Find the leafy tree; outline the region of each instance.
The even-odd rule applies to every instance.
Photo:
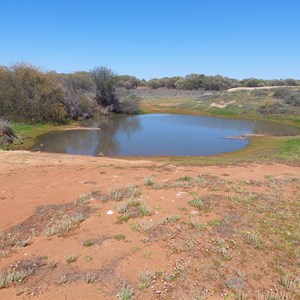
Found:
[[[103,66],[95,67],[91,72],[92,77],[94,80],[96,87],[96,100],[101,108],[105,111],[120,112],[120,107],[119,102],[116,95],[116,74],[110,69]]]
[[[242,86],[247,87],[261,87],[265,86],[265,84],[264,80],[260,79],[252,78],[248,78],[241,81]]]
[[[57,84],[52,76],[42,73],[40,69],[24,63],[17,63],[6,69],[1,68],[1,80],[0,91],[2,106],[1,104],[2,113],[17,121],[21,121],[32,122],[32,123],[45,121],[64,122],[67,114],[66,110],[62,102],[64,95],[62,89]]]
[[[117,94],[119,101],[120,105],[120,109],[122,113],[129,114],[133,114],[137,113],[139,109],[140,97],[139,97],[131,91],[129,91],[124,88],[121,88],[117,90]]]
[[[157,88],[161,87],[161,84],[159,79],[153,78],[155,79],[152,79],[147,82],[147,86],[153,88],[153,89],[157,89]]]
[[[137,88],[137,87],[139,83],[139,79],[136,78],[136,77],[128,75],[118,75],[116,81],[117,79],[117,85],[118,87],[122,87],[128,89],[133,89]]]

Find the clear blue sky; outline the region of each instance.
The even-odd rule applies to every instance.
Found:
[[[128,74],[147,79],[166,76],[185,75],[191,73],[202,73],[208,75],[218,74],[239,79],[253,77],[268,79],[275,78],[293,78],[300,79],[300,0],[253,0],[229,1],[225,0],[195,1],[188,0],[118,1],[114,0],[82,1],[76,0],[30,1],[0,0],[0,65],[7,65],[13,62],[23,61],[59,72],[71,72],[79,70],[91,70],[94,66],[103,65],[109,67],[119,74]]]

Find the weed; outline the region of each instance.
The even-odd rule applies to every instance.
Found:
[[[153,211],[146,205],[139,200],[134,199],[132,200],[122,204],[118,209],[119,213],[122,213],[123,215],[119,220],[125,221],[129,219],[130,218],[140,217],[144,216],[148,216],[153,214]]]
[[[149,287],[153,280],[153,274],[151,272],[147,271],[144,272],[139,275],[139,281],[140,281],[138,285],[138,289],[141,290],[143,290]]]
[[[225,285],[228,289],[233,290],[239,290],[243,288],[244,286],[242,279],[235,277],[233,278],[229,278],[225,281]]]
[[[84,247],[90,247],[94,245],[94,241],[90,240],[85,240],[87,241],[83,241],[83,243],[82,243]]]
[[[159,278],[163,277],[161,276],[166,272],[162,269],[157,269],[159,270],[155,271],[155,276]]]
[[[252,245],[257,249],[262,247],[262,240],[260,236],[257,233],[249,231],[243,231],[242,233],[243,239],[246,244]]]
[[[235,296],[235,300],[246,300],[246,297],[242,291],[237,291]]]
[[[83,213],[79,213],[73,216],[63,215],[62,220],[58,221],[54,224],[51,222],[47,224],[45,232],[48,237],[53,235],[62,236],[66,234],[75,228],[77,224],[81,223],[84,219],[85,219]]]
[[[203,202],[201,198],[192,198],[192,199],[188,201],[188,204],[194,207],[195,207],[200,210],[203,206]]]
[[[179,177],[179,181],[183,181],[188,182],[192,181],[193,178],[189,176],[185,175],[187,176],[184,176],[180,178]]]
[[[93,260],[92,256],[88,255],[86,256],[84,256],[84,261],[87,262],[91,262]]]
[[[137,246],[133,246],[131,249],[131,251],[133,254],[139,252],[140,250],[141,249]]]
[[[114,239],[119,240],[117,241],[125,240],[125,235],[121,234],[118,234],[114,236]]]
[[[215,219],[211,220],[207,223],[209,226],[216,227],[224,223],[224,221],[219,219]]]
[[[171,240],[169,246],[173,252],[187,252],[191,250],[196,246],[197,242],[195,238],[190,236],[188,236],[183,240]]]
[[[141,196],[141,193],[138,187],[138,186],[132,184],[128,184],[127,187],[113,187],[108,194],[109,195],[103,195],[100,197],[102,202],[106,202],[110,201],[119,202],[126,199],[132,199],[137,198]]]
[[[84,275],[84,281],[89,284],[95,282],[95,281],[97,278],[94,274],[90,273],[88,273]]]
[[[275,293],[271,292],[273,291],[268,291],[266,295],[262,295],[258,290],[257,299],[260,300],[294,300],[295,298],[284,293],[280,291],[275,287]]]
[[[86,205],[90,203],[90,195],[81,194],[79,198],[74,200],[74,204],[77,206],[79,206]]]
[[[32,275],[43,266],[45,265],[45,257],[34,257],[34,258],[27,260],[22,261],[18,261],[14,264],[9,265],[12,270],[13,271],[11,271],[7,273],[2,273],[0,270],[0,289],[8,286],[11,284],[19,284],[24,282],[28,277]]]
[[[145,178],[144,182],[145,186],[153,186],[154,184],[154,182],[153,177],[149,176],[146,178]]]
[[[193,300],[204,300],[207,299],[203,296],[197,291],[193,294]]]
[[[167,216],[165,220],[167,223],[173,223],[178,221],[179,219],[180,221],[180,216],[176,215],[169,215],[171,216]]]
[[[151,232],[151,231],[156,229],[156,228],[163,223],[160,222],[151,221],[147,222],[143,222],[133,223],[131,228],[134,232],[135,231],[142,233],[147,233]]]
[[[60,285],[68,283],[71,281],[69,275],[65,274],[63,275],[61,275],[61,276],[58,283]]]
[[[5,275],[1,272],[0,273],[0,289],[4,288],[8,286],[13,283],[22,283],[32,272],[32,270],[15,270]]]
[[[152,253],[151,251],[146,251],[143,253],[143,257],[147,259],[151,259]]]
[[[143,254],[144,258],[151,259],[152,252],[150,251],[145,251]]]
[[[4,288],[5,286],[6,288],[6,277],[1,271],[0,274],[0,289]]]
[[[292,290],[300,283],[300,279],[297,277],[296,277],[289,275],[285,275],[280,277],[279,283],[284,286],[287,291],[291,291]]]
[[[224,260],[228,261],[232,260],[233,256],[226,248],[222,248],[221,251],[222,257],[223,255]]]
[[[190,223],[192,227],[200,231],[206,230],[207,229],[207,225],[202,223],[200,223],[195,219],[191,219],[191,222]]]
[[[129,300],[133,299],[134,293],[133,289],[128,285],[126,284],[125,283],[117,294],[117,296],[119,300]]]
[[[57,267],[58,262],[53,260],[51,261],[50,261],[48,265],[50,269],[53,269]]]
[[[67,264],[74,263],[78,258],[78,256],[73,254],[68,254],[70,255],[65,256],[65,261]]]

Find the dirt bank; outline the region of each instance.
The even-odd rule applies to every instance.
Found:
[[[185,167],[147,161],[131,161],[116,159],[16,151],[12,152],[0,151],[0,158],[0,270],[0,299],[25,299],[37,296],[41,299],[117,299],[117,295],[133,290],[135,299],[192,299],[197,293],[208,299],[221,299],[228,295],[244,294],[251,298],[258,294],[282,293],[293,297],[300,291],[296,284],[289,291],[280,282],[283,273],[296,277],[300,254],[292,254],[295,249],[299,249],[298,236],[294,228],[299,220],[295,213],[299,200],[299,188],[300,168],[281,164],[236,166]],[[283,234],[286,228],[291,232],[288,238]],[[291,238],[290,245],[285,241]],[[278,230],[274,231],[274,223]]]

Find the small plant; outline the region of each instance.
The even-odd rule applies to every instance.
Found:
[[[131,251],[133,254],[139,252],[140,251],[140,247],[136,246],[133,246],[131,249]]]
[[[188,201],[188,204],[194,207],[195,207],[200,210],[203,206],[203,202],[202,199],[198,198],[192,198],[192,199]]]
[[[79,257],[73,254],[70,254],[65,257],[65,261],[67,264],[74,263],[78,258]]]
[[[153,177],[149,176],[150,177],[147,177],[144,181],[145,186],[150,186],[154,185],[154,182]]]
[[[239,290],[243,288],[243,283],[242,279],[235,277],[233,278],[229,278],[225,281],[225,285],[228,289],[233,290]]]
[[[61,276],[58,283],[60,285],[68,283],[71,281],[68,275],[66,274],[62,275]]]
[[[91,262],[93,260],[92,256],[88,255],[84,257],[84,261],[87,262]]]
[[[6,286],[6,279],[5,275],[1,272],[0,273],[0,289],[7,287]]]
[[[91,273],[87,273],[86,275],[85,273],[84,280],[85,282],[89,284],[95,282],[96,278],[97,279],[95,275]]]
[[[143,290],[149,287],[153,280],[153,274],[151,272],[147,271],[144,272],[139,275],[139,281],[140,281],[138,285],[138,289],[141,290]]]
[[[243,239],[246,244],[252,245],[256,248],[261,248],[262,246],[262,242],[261,238],[257,233],[249,231],[246,231],[242,232]]]
[[[90,247],[94,245],[94,242],[91,240],[87,240],[82,243],[84,247]]]
[[[191,223],[190,223],[192,227],[200,231],[206,230],[207,229],[207,225],[202,223],[200,223],[196,220],[195,219],[191,219]]]
[[[204,300],[207,298],[203,297],[198,291],[196,292],[195,292],[193,296],[193,300]]]
[[[57,267],[58,262],[53,260],[51,261],[50,261],[48,265],[50,269],[53,269]]]
[[[275,293],[272,292],[274,291],[268,291],[266,295],[262,295],[259,291],[258,293],[257,298],[259,300],[292,300],[296,299],[292,296],[288,295],[287,294],[280,291],[275,287]]]
[[[113,187],[110,191],[108,195],[103,195],[100,199],[104,202],[112,201],[119,202],[126,199],[130,199],[137,198],[141,196],[141,193],[138,187],[139,186],[137,186],[133,184],[129,184],[126,188],[122,187]]]
[[[221,251],[222,257],[223,255],[224,260],[228,261],[232,260],[233,256],[226,248],[222,248]]]
[[[57,221],[54,225],[51,221],[46,227],[45,231],[47,236],[54,236],[52,235],[62,236],[66,234],[75,228],[76,225],[80,223],[85,219],[83,213],[79,213],[73,216],[64,215],[61,220]]]
[[[86,205],[90,203],[90,195],[88,195],[82,194],[78,199],[74,200],[74,204],[77,206],[81,206]]]
[[[133,299],[134,293],[133,289],[128,285],[126,284],[125,283],[117,294],[117,296],[119,300],[129,300]]]
[[[14,270],[6,275],[1,272],[0,273],[0,289],[4,288],[11,284],[16,283],[16,284],[21,283],[34,271],[32,270]]]
[[[180,216],[176,215],[169,215],[171,216],[167,216],[165,220],[167,223],[172,223],[176,222],[180,220]]]
[[[280,284],[285,287],[286,290],[289,291],[293,290],[297,285],[299,282],[300,284],[300,279],[296,277],[294,277],[290,275],[284,275],[283,277],[282,275],[279,281]]]
[[[151,259],[152,253],[151,251],[146,251],[143,253],[143,257],[147,259]]]
[[[142,233],[147,233],[151,232],[151,231],[156,229],[158,226],[162,224],[163,223],[152,221],[148,221],[150,222],[143,222],[133,223],[131,227],[132,230],[135,231]]]
[[[184,176],[180,178],[179,177],[179,181],[183,181],[188,182],[192,181],[192,177],[190,176],[186,176],[188,175]]]
[[[133,199],[121,205],[118,209],[119,213],[121,213],[124,215],[118,220],[121,221],[126,221],[130,218],[146,216],[152,215],[153,213],[153,211],[146,205],[139,200],[135,199]]]
[[[118,234],[114,236],[114,239],[119,240],[117,241],[125,240],[125,235],[121,234]]]
[[[214,219],[210,221],[207,223],[209,226],[215,227],[220,225],[223,224],[224,221],[219,219]]]
[[[186,236],[185,239],[181,240],[171,240],[171,242],[169,244],[170,249],[174,252],[187,252],[191,250],[195,247],[197,243],[196,239],[192,236]]]

